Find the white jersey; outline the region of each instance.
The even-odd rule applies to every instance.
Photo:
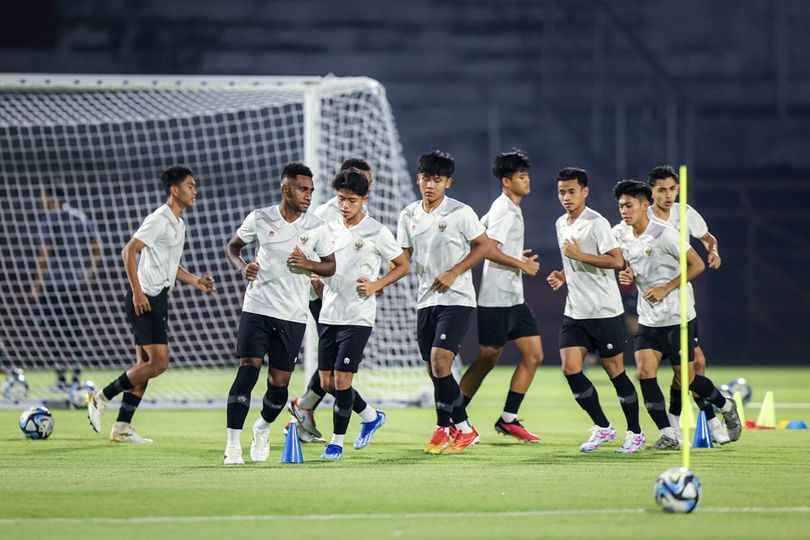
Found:
[[[410,204],[400,213],[398,226],[397,239],[401,248],[413,248],[413,261],[419,281],[417,309],[439,305],[476,307],[476,298],[471,274],[469,270],[457,277],[450,289],[443,293],[431,289],[436,277],[449,270],[464,258],[469,252],[469,243],[486,231],[471,207],[447,196],[431,214],[424,211],[421,200]]]
[[[390,230],[369,216],[365,216],[358,224],[352,227],[346,227],[342,218],[326,223],[334,240],[336,270],[335,275],[324,279],[323,303],[319,320],[322,324],[343,325],[374,326],[376,313],[376,295],[364,298],[359,295],[356,290],[358,278],[365,277],[375,282],[379,274],[382,261],[390,260],[402,254],[402,250]]]
[[[310,286],[309,273],[303,270],[292,270],[286,262],[296,246],[311,260],[334,253],[333,240],[323,220],[306,212],[289,224],[281,215],[278,205],[251,211],[235,234],[246,243],[258,243],[256,261],[260,267],[257,279],[249,283],[244,298],[243,311],[300,323],[306,323],[308,297]]]
[[[689,235],[697,239],[702,239],[708,232],[708,227],[706,222],[703,218],[694,208],[687,204],[686,216]],[[668,219],[664,220],[655,215],[652,206],[648,208],[647,214],[649,218],[667,223],[677,230],[679,229],[680,217],[679,202],[674,202],[671,208]]]
[[[157,296],[163,289],[174,286],[185,242],[185,225],[183,219],[176,217],[168,205],[164,204],[157,209],[145,219],[133,237],[144,243],[146,247],[140,252],[137,273],[143,292],[149,296]]]
[[[616,225],[613,229],[614,235],[621,244],[622,254],[635,275],[635,281],[639,292],[637,309],[639,318],[639,324],[651,327],[662,327],[680,324],[680,294],[676,288],[659,303],[651,303],[642,294],[651,287],[664,285],[680,275],[679,257],[680,249],[679,231],[659,220],[650,220],[649,227],[637,238],[632,227],[623,223]],[[692,285],[687,283],[688,306],[688,321],[696,317]]]
[[[624,313],[619,289],[613,269],[601,268],[571,259],[562,254],[563,265],[568,292],[564,314],[572,319],[597,319],[615,317]],[[582,252],[594,255],[603,255],[620,246],[611,231],[609,222],[597,212],[586,207],[584,211],[572,224],[568,224],[568,215],[564,214],[556,222],[556,229],[559,248],[563,252],[563,245],[566,240],[576,239],[579,243]]]
[[[481,220],[486,229],[488,237],[498,242],[500,250],[505,254],[519,260],[523,257],[524,236],[525,230],[521,208],[517,205],[506,195],[502,194],[492,204],[489,211]],[[478,305],[485,307],[508,307],[524,303],[522,272],[516,268],[485,260],[478,298]]]

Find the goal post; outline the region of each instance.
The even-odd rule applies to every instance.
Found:
[[[56,380],[55,371],[61,365],[66,371],[69,386],[73,368],[82,369],[80,380],[92,379],[98,387],[134,361],[133,339],[121,307],[126,281],[119,252],[144,218],[166,199],[158,183],[161,171],[178,162],[194,169],[199,193],[195,206],[184,214],[188,234],[182,262],[193,273],[207,272],[216,278],[218,292],[210,297],[179,283],[170,296],[170,370],[151,382],[144,403],[173,406],[217,406],[224,402],[235,370],[235,340],[245,283],[225,260],[224,247],[250,210],[280,201],[279,176],[284,163],[302,160],[314,171],[317,203],[331,198],[331,179],[345,157],[362,157],[370,163],[375,179],[368,212],[395,232],[399,211],[415,198],[386,91],[376,80],[360,77],[274,77],[0,74],[0,317],[0,367],[7,371],[0,405],[62,400],[67,392]],[[378,316],[357,381],[358,388],[373,402],[412,404],[425,400],[429,385],[414,337],[416,281],[412,275],[389,287],[378,304]],[[63,209],[87,226],[64,225],[70,221],[51,218],[40,197],[44,188],[59,195]],[[317,368],[317,340],[310,335],[305,345],[306,372]],[[93,271],[81,276],[79,270],[93,267],[92,237],[97,239],[101,254]],[[44,267],[41,294],[34,294],[33,285],[40,266]],[[42,263],[42,244],[58,241]],[[22,368],[27,388],[18,379]]]

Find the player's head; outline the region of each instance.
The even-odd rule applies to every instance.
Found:
[[[291,210],[302,213],[307,211],[311,203],[312,197],[314,191],[313,174],[311,170],[304,164],[297,162],[292,162],[284,166],[281,176],[281,191],[282,199]]]
[[[65,189],[61,186],[52,184],[50,180],[46,180],[41,188],[40,203],[43,210],[50,210],[60,208],[64,202],[65,198]]]
[[[373,182],[373,177],[370,165],[363,159],[354,157],[350,157],[343,161],[340,167],[340,171],[353,168],[359,170],[367,179],[370,187]]]
[[[450,154],[439,150],[435,150],[420,156],[418,164],[417,184],[423,197],[429,204],[439,200],[444,196],[445,192],[452,184],[452,175],[455,169],[455,160]]]
[[[354,168],[349,168],[339,172],[332,182],[332,187],[336,190],[338,206],[342,216],[345,221],[353,221],[362,210],[363,206],[368,201],[369,183],[367,178],[360,169]]]
[[[679,176],[672,166],[667,165],[654,167],[647,176],[647,182],[652,190],[653,202],[656,206],[668,212],[677,198],[679,190]]]
[[[614,197],[618,200],[619,211],[623,221],[627,224],[633,226],[647,219],[647,211],[652,201],[652,195],[650,187],[644,182],[629,179],[618,182],[614,187]]]
[[[494,159],[492,171],[494,176],[501,184],[503,188],[521,197],[529,194],[531,190],[529,173],[530,171],[531,163],[527,154],[521,150],[515,149],[511,151],[498,154]]]
[[[558,172],[557,180],[558,198],[561,204],[568,213],[575,213],[582,209],[589,192],[588,182],[589,180],[588,174],[584,169],[573,167],[567,167]]]
[[[196,183],[193,173],[188,167],[176,165],[164,170],[160,178],[167,195],[173,198],[181,207],[186,208],[193,206],[197,196]]]

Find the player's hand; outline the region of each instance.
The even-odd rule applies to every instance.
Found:
[[[563,246],[563,255],[573,260],[580,260],[583,254],[581,248],[577,239],[573,238],[564,241]]]
[[[300,250],[298,246],[295,246],[294,250],[288,258],[287,264],[292,268],[295,268],[304,270],[308,270],[308,263],[310,262],[306,257],[304,253]]]
[[[31,298],[33,302],[38,302],[42,295],[41,287],[38,282],[32,286],[31,294]]]
[[[530,249],[523,249],[523,255],[522,260],[524,264],[521,269],[523,273],[527,274],[533,277],[539,272],[540,267],[540,263],[535,261],[540,255],[529,255],[533,251]]]
[[[618,274],[618,279],[620,284],[625,286],[633,284],[635,280],[635,276],[631,268],[628,265],[625,269],[621,270]]]
[[[722,262],[721,258],[717,251],[710,251],[708,257],[708,264],[709,268],[713,269],[717,269],[721,266]]]
[[[669,293],[665,287],[656,286],[648,288],[644,293],[644,297],[651,303],[657,303],[662,301]]]
[[[553,290],[556,291],[562,287],[566,280],[564,272],[560,271],[552,271],[547,278],[547,281]]]
[[[375,281],[371,281],[368,277],[362,276],[356,280],[358,284],[356,288],[357,294],[364,298],[367,298],[377,293],[381,290]]]
[[[213,294],[216,290],[214,283],[214,280],[211,276],[205,275],[197,278],[196,286],[202,291],[207,294]]]
[[[242,276],[248,281],[254,281],[257,279],[260,267],[258,262],[254,261],[245,266],[242,272]]]
[[[456,275],[448,271],[436,277],[431,287],[431,289],[441,293],[443,293],[450,289],[456,278]]]
[[[136,316],[139,316],[147,312],[151,311],[151,306],[149,302],[148,297],[142,292],[133,292],[132,301],[134,308]]]

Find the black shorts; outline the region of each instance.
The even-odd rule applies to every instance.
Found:
[[[322,298],[317,298],[319,299],[309,301],[309,310],[313,317],[316,323],[319,319],[320,312],[322,307]]]
[[[634,350],[637,351],[645,349],[651,349],[662,353],[662,361],[669,360],[674,367],[680,363],[680,325],[675,325],[663,327],[652,327],[639,325],[638,333],[635,337],[634,342]],[[694,319],[689,322],[687,327],[689,348],[688,353],[688,362],[694,361],[694,350],[697,343],[697,321]]]
[[[584,347],[590,352],[597,352],[601,358],[609,358],[623,353],[626,342],[624,316],[620,315],[615,317],[594,319],[574,319],[565,315],[560,328],[559,339],[559,348]]]
[[[323,371],[335,371],[357,373],[359,365],[363,357],[364,350],[372,331],[372,327],[353,325],[338,325],[318,324],[319,337],[318,354],[318,370]]]
[[[462,342],[468,328],[474,308],[465,306],[444,306],[440,305],[417,309],[417,334],[418,344],[422,358],[425,362],[430,361],[431,349],[435,347],[445,349],[457,354],[461,347]]]
[[[238,333],[236,356],[240,358],[263,358],[267,353],[270,367],[283,371],[292,372],[300,350],[307,324],[283,320],[263,315],[243,311],[240,321]]]
[[[478,343],[483,346],[503,347],[507,341],[511,341],[521,338],[539,335],[536,319],[530,307],[525,303],[507,307],[486,307],[478,306],[477,311]]]
[[[136,345],[168,344],[168,296],[169,288],[165,288],[156,296],[146,295],[150,305],[151,310],[138,316],[135,313],[135,309],[132,300],[132,292],[128,288],[124,300],[124,309],[128,320],[132,327]]]

